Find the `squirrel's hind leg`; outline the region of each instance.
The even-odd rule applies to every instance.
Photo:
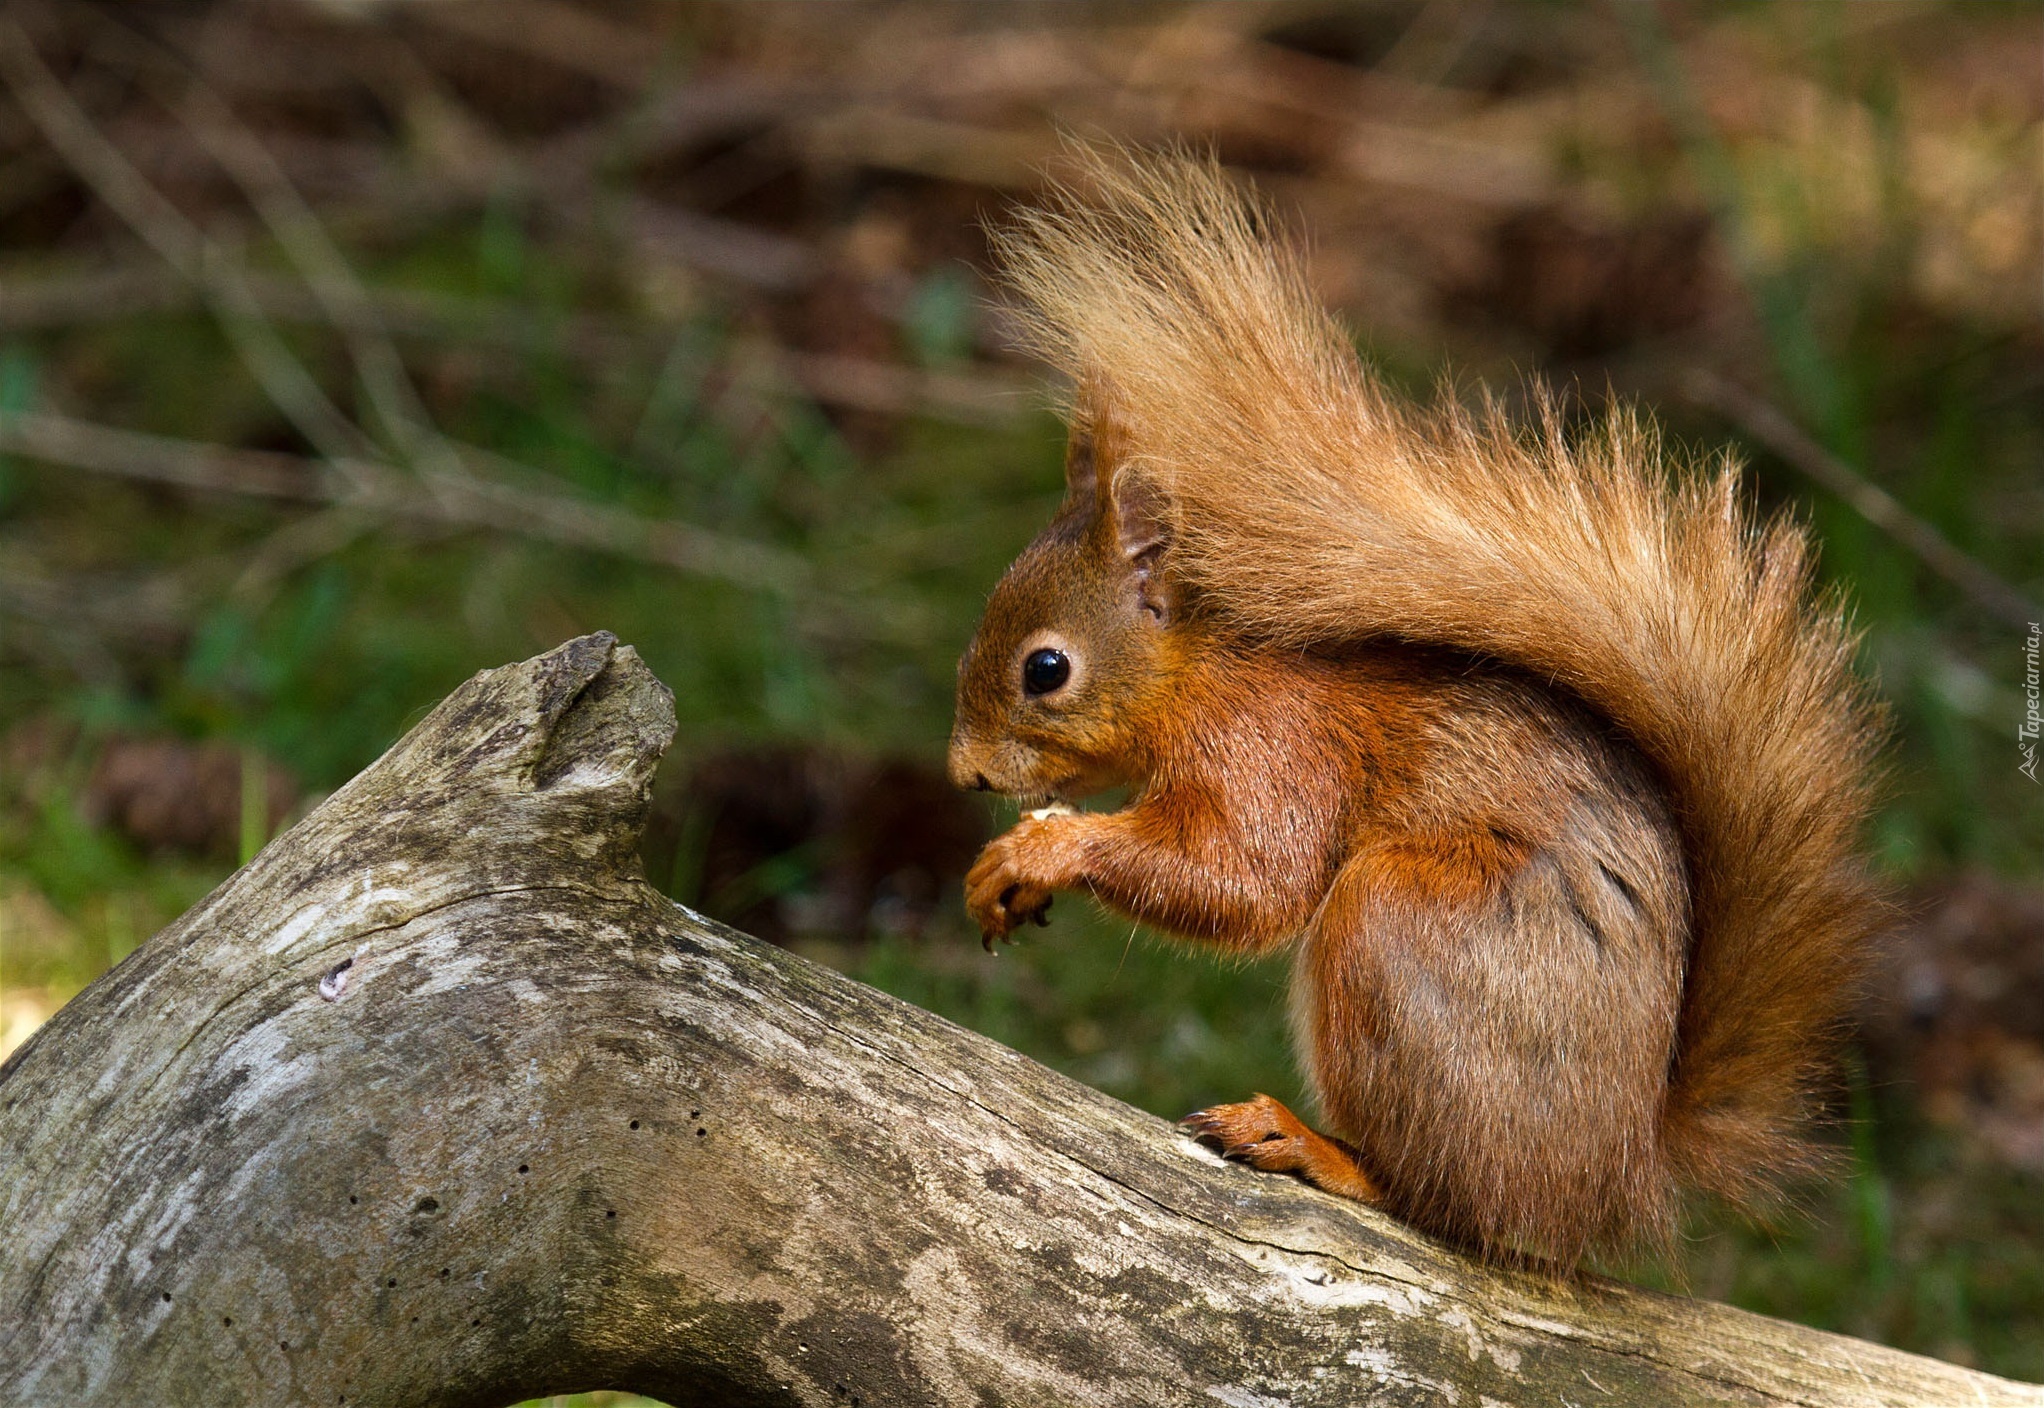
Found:
[[[1237,1159],[1263,1171],[1296,1173],[1315,1186],[1338,1195],[1376,1204],[1381,1191],[1361,1166],[1352,1147],[1311,1129],[1282,1103],[1261,1092],[1248,1101],[1218,1105],[1186,1116],[1181,1122],[1201,1140],[1215,1144],[1227,1158]]]
[[[1461,832],[1385,840],[1351,857],[1335,881],[1298,957],[1294,1014],[1301,1050],[1326,1119],[1353,1143],[1383,1190],[1382,1206],[1422,1229],[1494,1256],[1528,1256],[1571,1265],[1589,1244],[1617,1242],[1667,1221],[1666,1174],[1657,1133],[1675,1035],[1686,931],[1676,839],[1662,813],[1614,790],[1569,797],[1537,844],[1508,846],[1529,824],[1472,826]]]

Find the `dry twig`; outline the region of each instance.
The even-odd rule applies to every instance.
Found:
[[[1033,381],[987,367],[924,370],[869,358],[804,352],[742,338],[729,348],[728,367],[754,391],[785,390],[790,380],[819,404],[892,414],[920,415],[967,424],[1003,424],[1033,402]],[[590,313],[556,315],[514,305],[417,290],[365,286],[366,313],[386,333],[398,337],[455,341],[517,351],[562,350],[603,365],[642,355],[673,336],[673,330]],[[0,277],[0,330],[12,331],[74,326],[199,307],[203,296],[182,279],[157,267],[135,267],[36,278]],[[274,322],[333,326],[332,308],[296,279],[250,271],[244,281],[266,316]],[[759,367],[779,368],[785,375],[759,376]]]
[[[236,182],[302,276],[347,347],[362,384],[390,440],[411,462],[449,471],[459,466],[435,429],[366,290],[305,200],[266,147],[236,119],[227,102],[194,75],[189,96],[179,110],[195,136]]]
[[[746,587],[791,593],[808,583],[809,565],[791,553],[672,520],[650,520],[621,509],[483,479],[473,475],[445,476],[431,470],[417,477],[375,460],[350,460],[334,465],[274,452],[235,449],[105,427],[57,415],[30,413],[0,416],[0,451],[81,469],[200,490],[343,507],[382,518],[485,529],[612,554]]]
[[[235,262],[155,189],[95,126],[43,61],[28,34],[12,16],[0,16],[0,75],[24,111],[77,175],[178,273],[202,291],[248,368],[283,414],[324,456],[337,461],[371,452],[358,428],[343,415],[268,323]]]
[[[2044,609],[1952,543],[1934,526],[1911,512],[1897,500],[1813,439],[1770,402],[1714,373],[1697,368],[1683,378],[1680,389],[1687,400],[1724,415],[1795,468],[1824,487],[1931,570],[1953,584],[2002,621],[2020,630],[2044,617]]]

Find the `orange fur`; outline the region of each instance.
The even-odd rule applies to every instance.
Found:
[[[1665,1232],[1680,1185],[1746,1202],[1810,1159],[1800,1131],[1841,995],[1880,908],[1854,844],[1868,807],[1878,716],[1849,665],[1853,642],[1836,604],[1812,599],[1808,538],[1788,521],[1755,522],[1729,466],[1678,474],[1649,426],[1621,410],[1584,441],[1566,441],[1551,407],[1522,435],[1495,409],[1401,405],[1364,368],[1255,211],[1209,165],[1179,160],[1084,161],[1085,195],[1063,190],[999,239],[1010,277],[1032,305],[1037,345],[1077,382],[1073,494],[1059,520],[1004,579],[963,672],[953,768],[961,780],[1033,795],[1077,795],[1120,781],[1142,789],[1126,812],[1025,825],[988,848],[971,900],[991,932],[1009,922],[1001,897],[1026,876],[1031,895],[1076,885],[1165,928],[1245,948],[1268,948],[1302,931],[1300,1030],[1324,1103],[1391,1207],[1484,1248],[1573,1258],[1584,1246]],[[1420,1098],[1424,1060],[1371,1044],[1371,1032],[1421,1041],[1413,988],[1470,1005],[1491,1045],[1431,1077],[1455,1107],[1434,1111]],[[1089,674],[1048,718],[997,697],[1021,648],[1049,622],[1069,633]],[[1141,592],[1168,604],[1161,631],[1096,623]],[[1569,1139],[1601,1140],[1598,1169],[1572,1169]],[[1459,1162],[1518,1185],[1488,1202]],[[1575,1005],[1609,1034],[1591,1040],[1554,1010]],[[1169,544],[1138,559],[1116,532]],[[1551,1121],[1522,1114],[1556,1093]]]

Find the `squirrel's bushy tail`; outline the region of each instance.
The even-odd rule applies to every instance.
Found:
[[[1174,569],[1251,639],[1311,649],[1383,635],[1446,644],[1511,663],[1569,689],[1631,736],[1664,777],[1683,828],[1693,883],[1694,935],[1662,1140],[1670,1178],[1745,1204],[1809,1158],[1801,1131],[1828,1033],[1880,904],[1855,851],[1870,800],[1879,715],[1850,667],[1853,641],[1837,602],[1813,596],[1809,540],[1788,520],[1755,521],[1729,462],[1677,475],[1650,425],[1621,410],[1586,439],[1566,439],[1551,406],[1525,434],[1493,407],[1412,409],[1387,396],[1311,293],[1294,258],[1266,234],[1267,219],[1206,162],[1080,156],[1082,190],[1063,188],[996,238],[1008,275],[1029,303],[1037,345],[1081,384],[1080,411],[1102,400],[1120,417],[1131,468],[1164,489],[1175,519]]]

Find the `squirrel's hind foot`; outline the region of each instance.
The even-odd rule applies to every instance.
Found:
[[[1311,1129],[1282,1103],[1261,1092],[1248,1101],[1218,1105],[1189,1114],[1179,1122],[1201,1141],[1214,1145],[1225,1156],[1264,1171],[1296,1173],[1311,1184],[1338,1195],[1374,1204],[1382,1198],[1379,1188],[1358,1163],[1354,1151],[1345,1144]]]

